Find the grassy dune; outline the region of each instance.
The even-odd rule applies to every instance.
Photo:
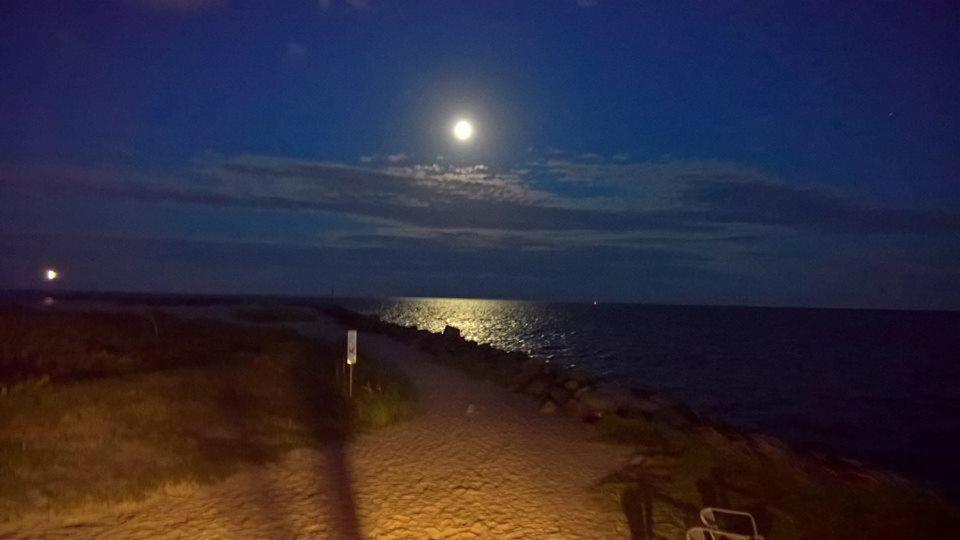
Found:
[[[356,372],[356,400],[346,400],[336,370],[341,354],[284,328],[184,320],[161,314],[114,314],[38,311],[21,308],[3,308],[0,317],[0,520],[34,511],[59,510],[79,505],[135,500],[165,484],[210,482],[225,477],[242,465],[276,460],[291,448],[312,446],[347,438],[361,430],[395,422],[413,414],[415,395],[411,385],[388,366],[371,359]]]

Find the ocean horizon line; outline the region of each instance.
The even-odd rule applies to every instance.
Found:
[[[960,307],[953,309],[849,306],[835,306],[772,304],[692,303],[631,300],[602,300],[598,297],[578,299],[553,299],[457,296],[378,295],[336,295],[281,293],[249,293],[171,292],[115,290],[81,290],[77,289],[51,290],[30,288],[26,289],[0,289],[0,297],[15,295],[33,295],[44,296],[57,295],[74,299],[98,297],[157,298],[161,297],[221,300],[267,299],[297,301],[334,301],[338,300],[361,301],[386,300],[444,300],[532,303],[567,305],[589,305],[595,303],[599,306],[630,306],[692,308],[728,308],[786,310],[818,310],[868,312],[950,313],[960,313]]]

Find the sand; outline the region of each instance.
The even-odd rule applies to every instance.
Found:
[[[631,449],[599,442],[594,428],[571,419],[538,413],[537,402],[431,362],[423,352],[383,336],[362,334],[359,341],[360,361],[365,353],[393,360],[409,375],[421,392],[421,412],[415,419],[366,434],[347,444],[292,451],[276,464],[247,468],[217,484],[202,486],[169,486],[138,503],[88,508],[69,515],[34,516],[14,523],[0,524],[0,537],[209,538],[226,537],[411,538],[629,538],[629,530],[615,493],[598,489],[599,479],[624,465]],[[344,329],[324,318],[319,324],[302,325],[302,331],[339,341],[344,339]]]

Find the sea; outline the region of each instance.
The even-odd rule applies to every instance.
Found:
[[[377,315],[390,322],[440,332],[447,324],[459,328],[465,338],[509,350],[518,350],[564,366],[576,366],[630,386],[658,391],[705,415],[737,427],[775,435],[800,448],[845,456],[920,481],[956,500],[960,494],[960,312],[954,312],[623,304],[564,303],[442,298],[399,298],[395,299],[344,299],[337,302],[350,309]]]
[[[798,448],[856,459],[872,466],[897,473],[931,487],[955,501],[960,501],[960,312],[667,305],[612,303],[571,303],[445,298],[390,298],[386,299],[140,295],[105,293],[56,294],[58,307],[89,300],[138,304],[168,305],[264,301],[327,306],[334,304],[402,325],[440,332],[448,325],[459,328],[465,338],[512,351],[521,351],[559,365],[579,367],[622,385],[656,391],[693,408],[698,413],[736,427],[777,436]],[[33,291],[0,292],[0,301],[40,306],[48,293]]]

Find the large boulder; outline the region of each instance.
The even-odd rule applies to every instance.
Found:
[[[458,328],[448,325],[446,325],[443,331],[443,336],[446,338],[461,338],[461,332]]]
[[[594,376],[580,368],[574,368],[566,371],[564,375],[567,382],[571,381],[578,386],[585,386],[594,382],[595,378]]]
[[[476,348],[479,354],[484,357],[485,361],[492,361],[503,353],[492,346],[488,344],[478,344]]]
[[[759,454],[773,460],[778,460],[785,461],[792,455],[788,445],[781,440],[775,437],[756,433],[748,435],[749,441],[753,449]]]
[[[616,410],[618,414],[625,417],[636,418],[644,416],[644,412],[641,407],[640,400],[631,390],[620,387],[614,387],[612,388],[606,388],[604,392],[613,400],[616,405]]]
[[[525,352],[519,351],[513,351],[506,353],[507,355],[514,363],[519,364],[524,364],[532,360]],[[541,364],[541,362],[537,362],[537,365]]]
[[[678,429],[686,429],[696,424],[689,413],[685,409],[674,407],[666,407],[658,410],[652,414],[652,418],[657,421],[661,422]]]
[[[602,392],[594,390],[590,390],[580,394],[579,401],[597,416],[602,416],[615,413],[617,409],[617,405],[612,396]]]
[[[557,403],[562,404],[569,400],[572,394],[569,390],[562,386],[552,386],[549,390],[549,395],[551,399]]]
[[[636,404],[640,411],[646,414],[652,414],[658,411],[663,408],[662,404],[656,400],[648,398],[637,398]]]
[[[512,384],[515,388],[520,389],[526,386],[526,385],[540,374],[540,363],[535,361],[528,361],[523,364],[513,377]]]
[[[585,419],[589,417],[591,413],[588,408],[576,399],[570,399],[562,405],[562,412],[566,415],[574,418]]]
[[[550,388],[551,379],[543,377],[537,377],[528,383],[525,387],[523,391],[527,394],[538,397],[542,397],[547,395]]]

